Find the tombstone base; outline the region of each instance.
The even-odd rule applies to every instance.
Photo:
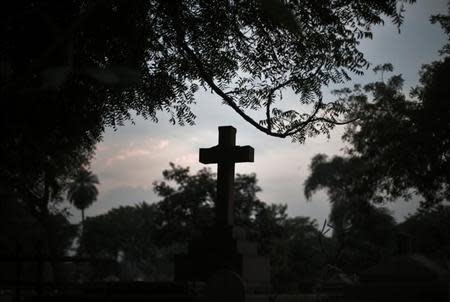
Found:
[[[238,274],[243,279],[248,292],[266,292],[270,291],[270,267],[268,258],[257,255],[257,244],[243,239],[236,238],[232,227],[216,227],[204,233],[204,237],[192,240],[189,244],[188,254],[177,255],[175,258],[175,281],[206,281],[216,272],[222,270],[230,270]]]

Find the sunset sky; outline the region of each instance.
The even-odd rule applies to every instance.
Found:
[[[134,118],[134,125],[130,122],[116,130],[106,129],[103,140],[97,147],[97,151],[91,167],[93,172],[99,176],[100,181],[98,201],[86,211],[87,216],[93,216],[107,211],[120,205],[130,205],[144,201],[151,203],[157,201],[158,197],[152,192],[152,182],[162,178],[161,171],[169,167],[169,162],[191,167],[193,173],[204,166],[198,162],[198,148],[209,147],[217,144],[219,125],[233,125],[237,130],[237,145],[252,145],[255,149],[255,163],[237,164],[236,173],[256,173],[263,191],[258,195],[261,200],[272,203],[287,203],[290,216],[310,216],[320,223],[326,218],[329,212],[329,203],[325,192],[320,192],[314,195],[311,201],[306,201],[303,192],[303,184],[309,173],[309,162],[316,153],[324,153],[330,156],[342,153],[343,144],[340,137],[343,131],[343,127],[336,128],[329,139],[323,136],[307,140],[305,144],[292,143],[289,139],[281,139],[268,136],[249,125],[228,107],[222,104],[221,98],[201,90],[196,97],[197,103],[191,110],[197,115],[196,126],[173,126],[168,121],[168,117],[161,113],[157,124],[138,117]],[[416,85],[419,77],[418,72],[421,65],[438,59],[438,51],[446,41],[446,37],[439,25],[431,25],[429,21],[430,14],[445,13],[447,0],[419,1],[413,6],[407,6],[406,17],[400,33],[390,24],[374,29],[374,40],[366,40],[361,43],[360,47],[368,60],[374,65],[390,62],[394,65],[394,73],[401,73],[405,80],[405,91],[409,91],[410,87]],[[407,203],[399,202],[391,206],[397,221],[401,221],[406,214],[415,208],[414,202]],[[355,77],[344,86],[377,80],[379,78],[369,69],[364,77]],[[325,98],[332,98],[329,92],[337,87],[323,87]],[[78,222],[80,214],[75,210],[73,220]],[[295,95],[288,95],[288,102],[295,100]],[[216,165],[209,165],[215,171]]]

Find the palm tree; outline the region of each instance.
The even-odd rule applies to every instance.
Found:
[[[84,210],[92,204],[97,199],[98,191],[96,184],[99,184],[99,180],[97,176],[84,168],[81,168],[74,177],[73,181],[69,184],[67,194],[68,192],[68,199],[77,209],[81,210],[82,216],[82,227],[84,224]]]

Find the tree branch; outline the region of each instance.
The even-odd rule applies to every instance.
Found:
[[[223,99],[228,106],[229,106],[245,120],[257,129],[268,135],[281,138],[285,138],[299,133],[312,123],[317,122],[325,122],[337,125],[346,124],[350,122],[339,122],[323,117],[315,118],[323,104],[321,97],[315,109],[308,119],[292,127],[283,132],[274,132],[270,114],[270,106],[273,101],[273,94],[275,91],[285,87],[295,81],[295,77],[292,77],[288,80],[272,88],[269,94],[269,98],[266,107],[266,114],[268,126],[267,128],[262,126],[240,108],[229,94],[221,89],[215,82],[212,75],[207,70],[201,60],[197,55],[194,50],[189,47],[185,40],[185,35],[175,15],[171,15],[176,33],[178,46],[194,64],[197,69],[200,76],[210,87],[215,93]],[[321,66],[317,68],[315,75],[320,71]]]

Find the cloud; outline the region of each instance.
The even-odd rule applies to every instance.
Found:
[[[157,140],[149,139],[137,144],[135,141],[131,141],[128,147],[118,149],[115,153],[111,155],[106,158],[105,163],[106,167],[112,166],[115,162],[119,161],[123,161],[134,158],[139,157],[152,157],[158,154],[156,151],[160,151],[166,149],[169,144],[169,140],[165,139]],[[111,149],[107,146],[103,146],[97,149],[98,152],[107,151]]]
[[[104,144],[101,143],[97,145],[96,148],[96,153],[109,151],[110,149],[110,147],[109,147]]]
[[[125,160],[129,158],[135,157],[148,155],[152,153],[149,150],[136,148],[134,149],[128,149],[122,150],[116,155],[107,159],[106,164],[106,166],[110,166],[116,161],[120,161]]]
[[[175,163],[182,166],[190,166],[194,165],[198,163],[198,153],[189,153],[175,158],[174,163]]]
[[[163,150],[164,149],[169,145],[169,141],[167,140],[160,140],[158,144],[155,147],[155,149],[159,150]]]

